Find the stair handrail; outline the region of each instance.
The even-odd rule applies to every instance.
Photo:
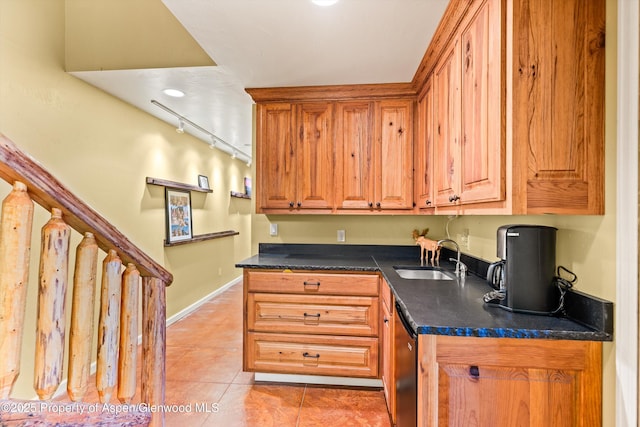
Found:
[[[33,200],[48,211],[55,207],[61,209],[66,222],[75,230],[82,234],[89,232],[93,233],[100,248],[107,253],[110,249],[116,250],[120,256],[124,264],[131,263],[135,264],[142,275],[158,278],[168,287],[173,281],[173,275],[130,241],[125,235],[87,204],[76,196],[37,161],[33,157],[22,151],[7,137],[0,132],[0,178],[11,184],[16,181],[22,181],[27,187],[29,193]]]

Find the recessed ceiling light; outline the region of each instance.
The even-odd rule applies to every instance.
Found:
[[[313,3],[319,6],[330,6],[335,4],[339,1],[337,0],[311,0]]]
[[[169,96],[174,97],[182,97],[186,94],[185,93],[177,89],[168,88],[163,90],[163,93]]]

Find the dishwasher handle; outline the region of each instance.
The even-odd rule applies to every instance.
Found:
[[[396,302],[395,305],[396,310],[396,314],[400,320],[405,330],[414,341],[417,337],[417,334],[409,324],[408,320],[407,320],[403,311],[398,302]]]

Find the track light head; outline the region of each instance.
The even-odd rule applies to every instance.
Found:
[[[183,134],[184,132],[184,123],[180,118],[179,120],[179,125],[177,129],[176,127],[176,132],[180,134]]]

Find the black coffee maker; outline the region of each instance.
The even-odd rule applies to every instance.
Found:
[[[510,311],[537,314],[549,314],[558,308],[559,300],[559,291],[554,283],[555,271],[556,228],[547,226],[529,225],[505,225],[498,228],[497,233],[497,255],[501,260],[490,265],[488,271],[487,280],[496,290],[485,294],[484,301],[490,304],[496,304],[500,307]]]

